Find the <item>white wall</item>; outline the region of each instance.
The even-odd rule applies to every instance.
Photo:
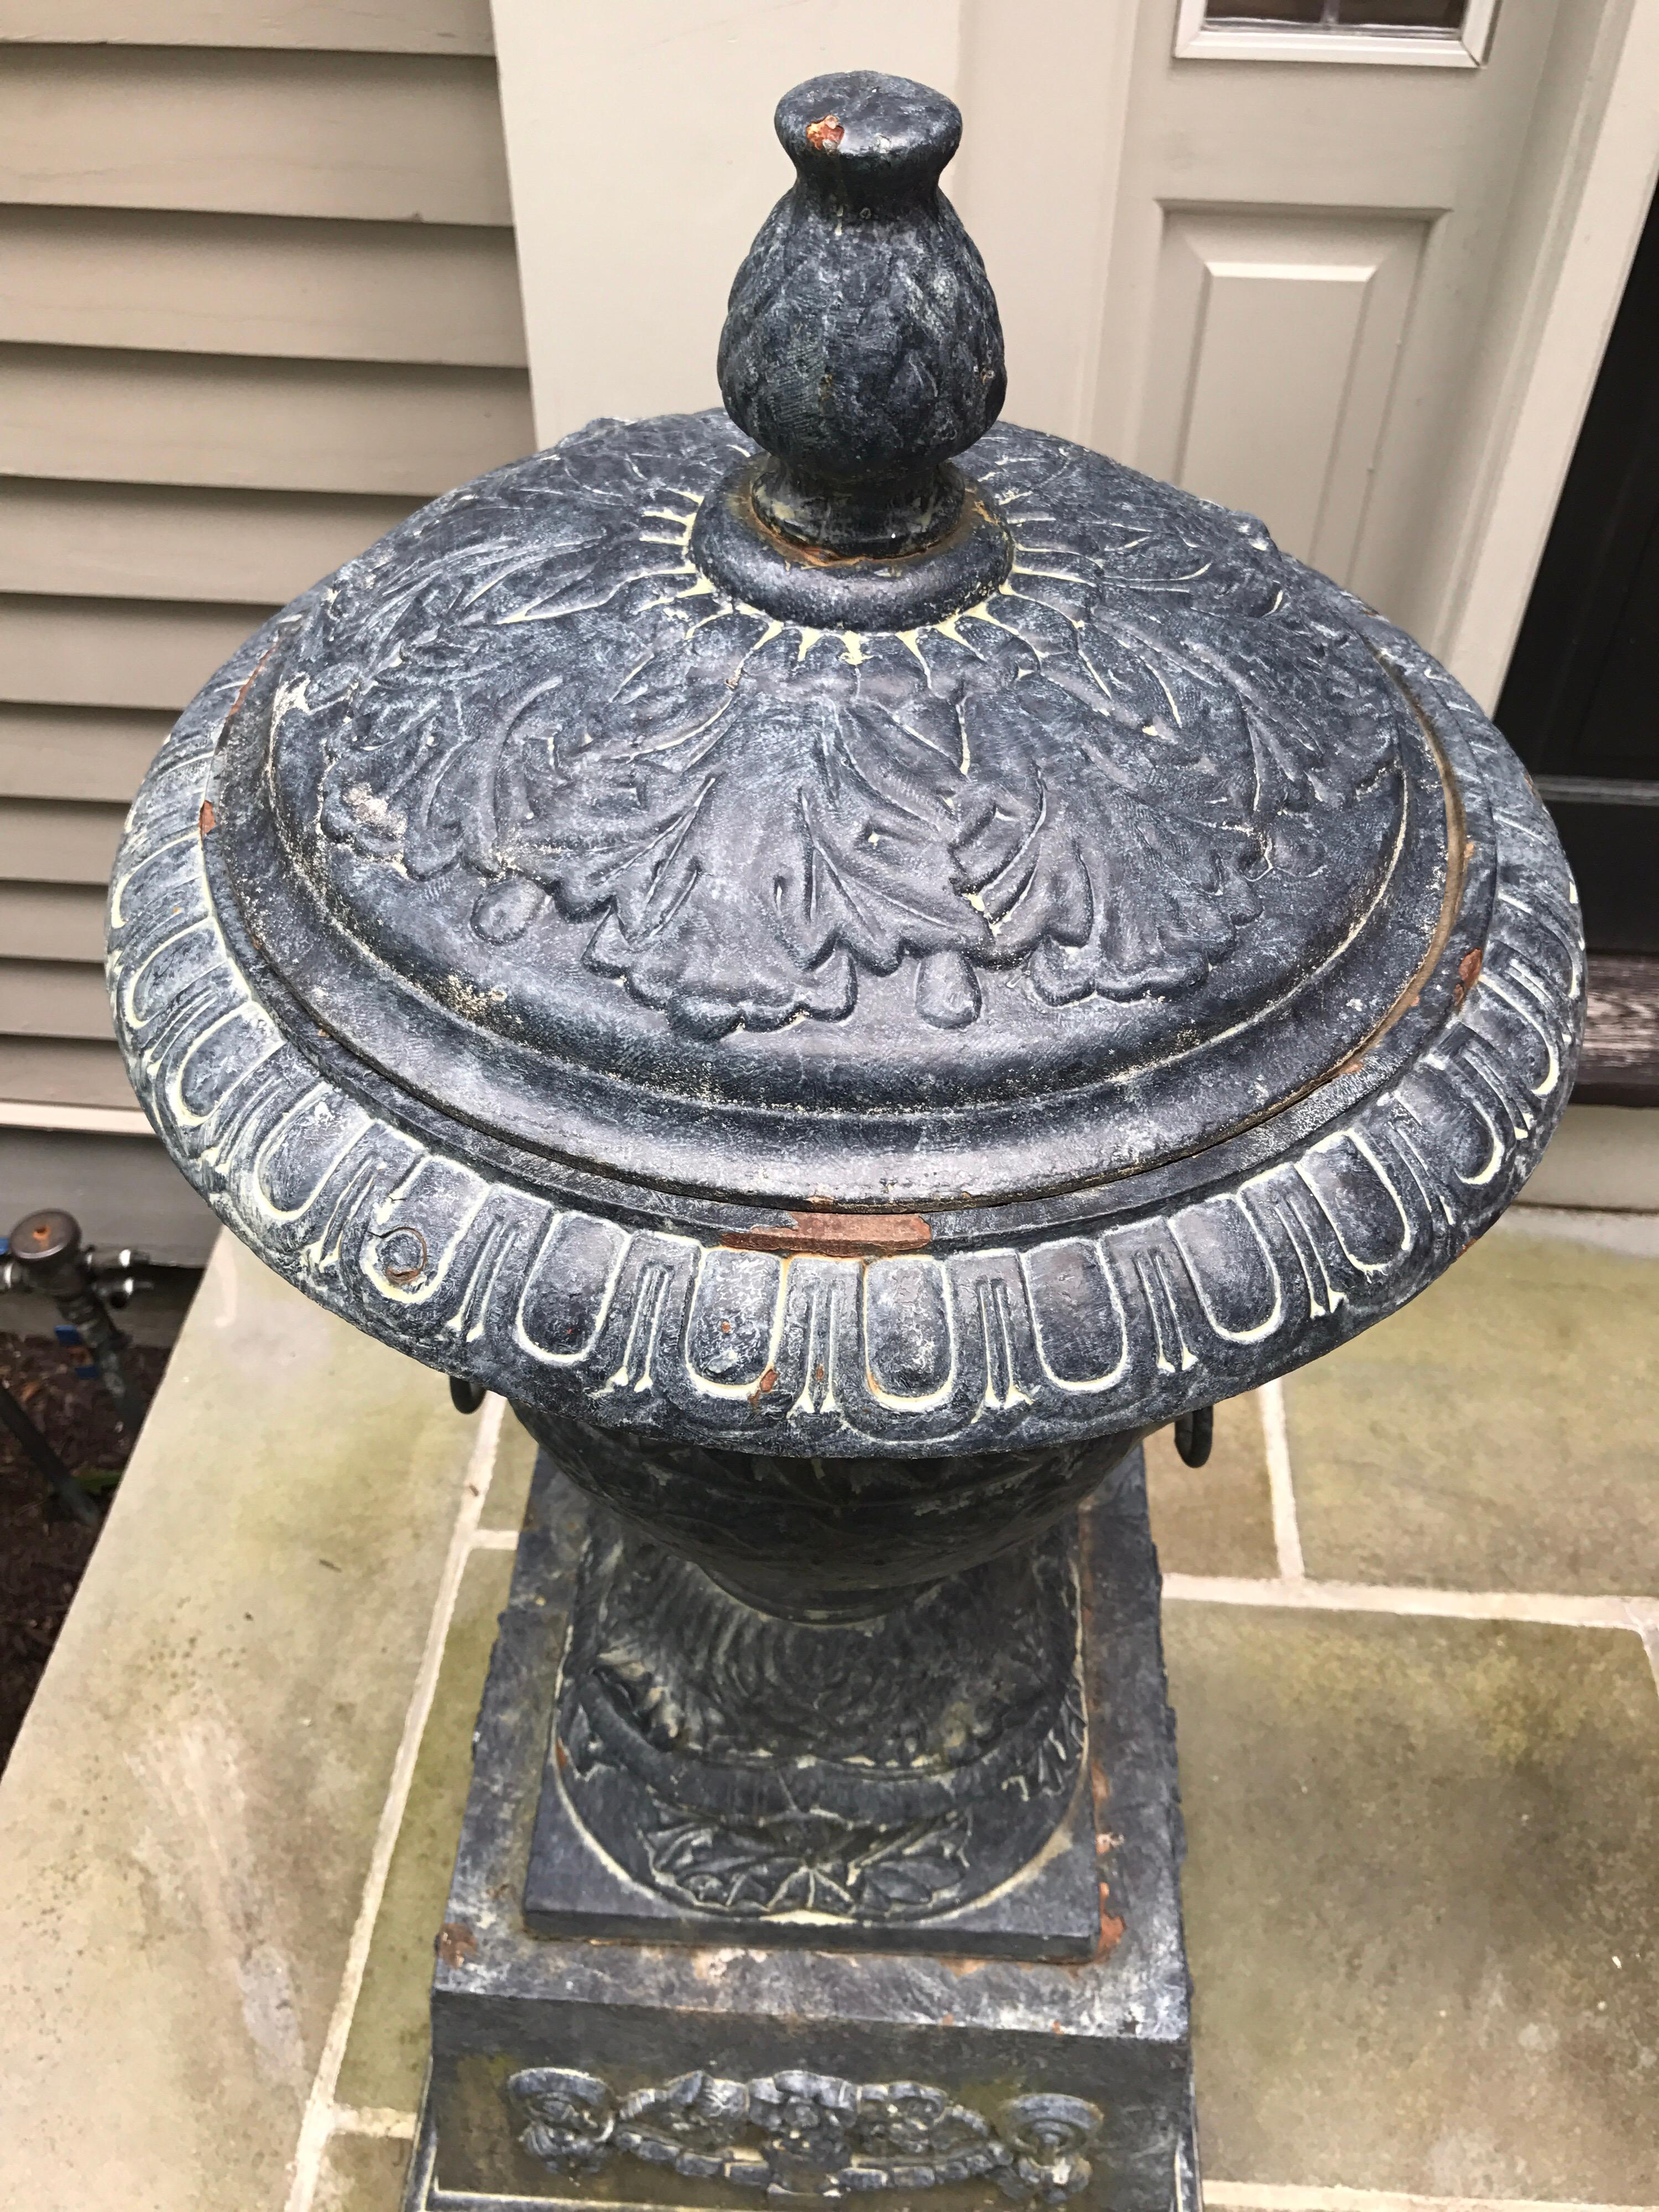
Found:
[[[1011,375],[1009,418],[1080,436],[1092,396],[1103,264],[1135,9],[1133,0],[1054,0],[1016,11],[1003,0],[697,0],[683,8],[653,0],[495,0],[496,35],[538,437],[547,443],[598,414],[641,415],[716,404],[715,350],[731,280],[763,216],[793,179],[770,124],[777,98],[798,81],[830,70],[873,67],[918,78],[956,96],[969,117],[963,149],[945,184],[985,255],[1006,325]]]

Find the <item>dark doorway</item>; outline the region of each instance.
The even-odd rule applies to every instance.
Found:
[[[1579,886],[1592,951],[1659,954],[1659,199],[1650,210],[1554,520],[1496,715],[1554,814]]]

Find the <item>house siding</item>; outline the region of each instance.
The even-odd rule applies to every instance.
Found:
[[[69,1204],[98,1232],[120,1237],[121,1183],[143,1180],[150,1227],[176,1183],[169,1256],[204,1249],[210,1223],[150,1139],[109,1142],[108,1113],[133,1104],[112,1036],[100,969],[103,892],[125,807],[171,720],[222,659],[270,612],[443,489],[530,449],[534,441],[489,11],[483,0],[11,0],[0,20],[0,1228],[34,1203]]]

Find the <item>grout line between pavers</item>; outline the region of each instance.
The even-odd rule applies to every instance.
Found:
[[[286,2212],[310,2212],[335,2112],[334,2095],[367,1964],[368,1952],[436,1684],[459,1586],[490,1482],[505,1408],[505,1400],[491,1393],[479,1413],[479,1430],[467,1463],[458,1510],[372,1851],[337,2000],[301,2121]]]
[[[1659,1599],[1638,1595],[1465,1591],[1423,1586],[1395,1586],[1291,1578],[1262,1579],[1169,1573],[1163,1581],[1164,1597],[1178,1601],[1325,1611],[1351,1611],[1488,1620],[1510,1620],[1550,1625],[1626,1630],[1641,1636],[1652,1658],[1659,1636]]]
[[[1659,2212],[1659,2207],[1633,2205],[1614,2206],[1575,2200],[1529,2199],[1433,2196],[1345,2186],[1223,2182],[1206,2179],[1203,2186],[1206,2203],[1218,2212]]]
[[[414,2112],[404,2112],[394,2108],[360,2107],[335,2105],[331,2111],[330,2133],[373,2137],[379,2139],[414,2141],[419,2119]]]
[[[1283,1382],[1274,1379],[1261,1386],[1257,1394],[1268,1470],[1274,1543],[1280,1578],[1286,1582],[1300,1582],[1306,1575],[1294,1493]]]

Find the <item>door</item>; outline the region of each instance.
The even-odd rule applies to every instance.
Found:
[[[1481,0],[1188,0],[1177,10],[1143,5],[1137,23],[1092,434],[1095,441],[1194,490],[1261,514],[1283,547],[1335,576],[1432,646],[1437,642],[1458,538],[1459,488],[1477,447],[1485,352],[1502,352],[1507,335],[1497,281],[1539,95],[1561,12],[1555,0],[1505,0],[1496,18]]]
[[[1632,14],[1632,0],[694,0],[670,11],[655,0],[495,0],[498,48],[539,434],[549,441],[599,412],[636,414],[714,404],[714,352],[732,270],[789,173],[769,128],[772,103],[795,80],[830,69],[875,66],[927,79],[956,95],[967,117],[963,148],[945,183],[985,253],[1008,332],[1010,419],[1068,434],[1263,517],[1279,538],[1466,666],[1481,696],[1495,694],[1605,331],[1579,301],[1566,323],[1592,358],[1548,418],[1567,420],[1558,461],[1552,428],[1528,429],[1538,486],[1503,517],[1504,554],[1471,642],[1468,580],[1494,540],[1493,498],[1568,235],[1577,176]]]

